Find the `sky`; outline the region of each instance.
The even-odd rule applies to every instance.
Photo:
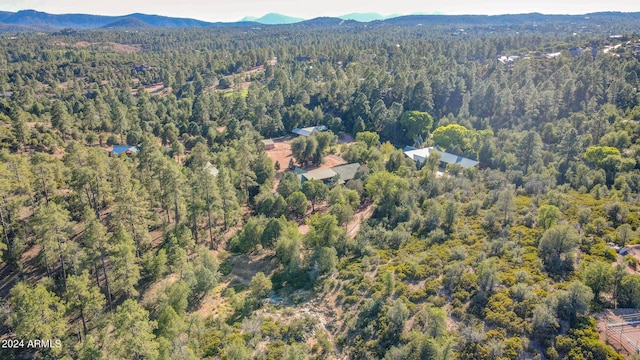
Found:
[[[591,12],[608,11],[640,12],[640,0],[531,0],[527,1],[515,0],[336,0],[159,0],[0,0],[0,11],[16,11],[30,9],[56,14],[81,13],[104,15],[124,15],[136,12],[177,17],[185,17],[208,21],[236,21],[246,16],[260,16],[272,12],[309,19],[321,16],[337,16],[355,12],[376,12],[383,15],[420,13],[425,14],[440,13],[449,15],[466,14],[485,14],[490,15],[538,12],[546,14],[583,14]]]

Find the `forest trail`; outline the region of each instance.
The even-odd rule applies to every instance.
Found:
[[[353,219],[347,224],[347,234],[350,238],[354,238],[360,230],[362,223],[367,221],[373,215],[374,209],[374,203],[369,203],[355,214]]]

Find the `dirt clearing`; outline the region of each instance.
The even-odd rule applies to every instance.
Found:
[[[289,163],[292,158],[291,147],[289,143],[289,137],[285,138],[273,139],[275,145],[274,149],[269,150],[265,150],[268,157],[271,158],[274,163],[279,163],[281,169],[277,172],[284,172],[288,167]]]

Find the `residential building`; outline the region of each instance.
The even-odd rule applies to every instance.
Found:
[[[114,145],[112,150],[109,152],[109,156],[125,154],[128,155],[137,154],[139,151],[137,147],[136,146],[120,145]]]
[[[262,142],[264,144],[265,150],[271,150],[275,148],[275,144],[273,140],[271,139],[263,139]]]
[[[326,131],[327,127],[323,125],[319,125],[321,126],[316,126],[301,128],[296,128],[292,130],[293,133],[298,135],[307,137],[311,135],[313,132],[318,131]]]
[[[421,164],[424,163],[431,153],[436,152],[440,154],[440,161],[443,166],[445,166],[448,164],[457,164],[464,168],[468,168],[478,166],[481,164],[477,161],[453,154],[442,151],[435,147],[426,147],[428,148],[416,149],[412,150],[404,151],[404,154],[408,157]]]

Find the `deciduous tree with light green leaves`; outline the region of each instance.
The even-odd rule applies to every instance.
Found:
[[[335,247],[341,239],[341,237],[344,233],[343,229],[339,227],[338,222],[335,216],[327,214],[313,217],[306,221],[310,228],[310,232],[306,235],[306,241],[309,246],[318,247]]]
[[[302,185],[302,193],[304,193],[307,199],[311,201],[312,207],[312,211],[315,211],[315,204],[323,200],[327,197],[329,190],[328,186],[324,184],[321,180],[307,180]]]
[[[542,205],[538,210],[538,225],[544,230],[548,229],[557,223],[561,216],[561,212],[556,206],[552,205]]]
[[[430,132],[434,122],[433,118],[427,112],[417,111],[405,111],[399,119],[399,123],[402,127],[405,137],[409,140],[414,141],[419,135],[423,138],[427,138]]]
[[[593,292],[593,295],[596,301],[601,301],[600,294],[612,290],[613,282],[614,269],[610,264],[600,261],[596,261],[585,266],[582,272],[582,279],[584,284],[590,287]]]
[[[562,275],[572,270],[575,262],[575,253],[580,239],[578,234],[572,226],[567,224],[560,224],[552,227],[545,231],[539,243],[539,254],[547,271],[555,275]]]
[[[603,146],[592,146],[587,149],[584,156],[585,160],[589,162],[598,167],[602,166],[604,160],[609,156],[620,156],[620,152],[617,148],[613,147]]]
[[[408,182],[407,180],[397,175],[384,171],[374,173],[368,179],[365,188],[369,196],[373,198],[376,204],[378,213],[383,217],[393,215],[394,211],[404,203],[407,198]]]
[[[559,291],[558,296],[558,312],[561,318],[568,319],[574,322],[578,315],[582,315],[587,313],[589,309],[590,303],[593,299],[594,295],[591,289],[580,281],[574,281],[564,290]]]
[[[453,146],[457,146],[464,150],[468,148],[469,144],[469,130],[463,126],[458,124],[450,124],[448,125],[442,126],[435,129],[432,136],[433,139],[436,144],[446,149]]]

